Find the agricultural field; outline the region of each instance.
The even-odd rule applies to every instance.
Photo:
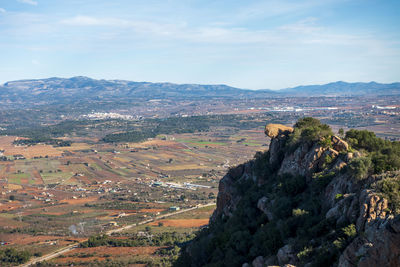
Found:
[[[121,244],[121,247],[113,247],[112,245],[94,244],[87,247],[83,245],[52,260],[48,261],[48,265],[69,266],[72,264],[82,266],[86,266],[93,262],[100,266],[109,266],[113,264],[123,264],[133,266],[144,266],[148,264],[162,264],[162,266],[169,266],[171,261],[175,259],[179,251],[177,244],[189,238],[193,237],[195,232],[200,228],[206,226],[215,206],[213,205],[172,216],[167,219],[156,220],[153,222],[132,228],[129,230],[114,234],[107,238],[108,242],[113,242]]]
[[[73,264],[84,265],[96,261],[106,263],[118,260],[135,264],[161,262],[175,255],[174,245],[187,239],[200,228],[206,226],[214,208],[213,206],[157,220],[152,219],[172,212],[175,209],[186,209],[197,205],[215,202],[217,193],[218,182],[230,167],[252,158],[256,151],[267,149],[266,145],[269,140],[265,137],[262,127],[249,130],[233,130],[229,128],[220,127],[204,132],[161,135],[138,143],[130,142],[110,143],[98,142],[94,139],[83,139],[71,138],[71,146],[61,147],[40,144],[30,145],[16,145],[17,136],[0,136],[0,149],[7,159],[0,162],[0,240],[5,248],[14,248],[20,251],[30,251],[34,258],[47,254],[69,245],[78,244],[90,237],[107,233],[119,228],[149,220],[148,224],[138,226],[112,236],[111,238],[131,239],[141,235],[173,235],[175,242],[141,243],[134,247],[125,247],[120,250],[110,249],[106,246],[82,248],[77,248],[51,261],[59,266]]]

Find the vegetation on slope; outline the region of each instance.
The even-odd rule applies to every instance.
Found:
[[[327,186],[336,175],[346,175],[357,182],[365,178],[369,175],[400,169],[400,142],[390,142],[379,139],[372,132],[351,130],[346,135],[346,139],[352,147],[350,151],[357,149],[361,151],[361,157],[354,158],[347,167],[343,168],[340,172],[331,170],[328,161],[323,171],[313,174],[310,180],[302,176],[295,176],[288,174],[278,175],[278,166],[273,166],[269,162],[271,152],[257,153],[254,159],[251,163],[253,175],[257,177],[260,182],[256,183],[251,179],[240,179],[235,182],[235,192],[240,200],[231,216],[217,216],[207,229],[203,229],[186,249],[175,266],[240,266],[246,262],[251,262],[256,257],[261,255],[265,258],[273,258],[285,244],[290,244],[301,266],[312,261],[312,266],[329,266],[338,261],[340,255],[343,251],[358,234],[354,222],[347,220],[338,224],[336,220],[326,217],[327,209],[323,204],[323,197]],[[313,143],[318,142],[323,146],[330,147],[332,132],[329,126],[321,123],[317,120],[312,118],[304,118],[296,123],[294,131],[287,136],[285,143],[286,151],[292,152],[301,144],[305,142]],[[400,208],[400,180],[399,176],[388,178],[384,177],[372,186],[389,200],[390,211],[397,215]],[[266,198],[271,205],[268,216],[257,207],[261,197]],[[344,195],[338,194],[336,198],[336,203],[342,199]],[[338,157],[345,157],[343,153]]]

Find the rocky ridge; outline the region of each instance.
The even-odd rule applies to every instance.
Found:
[[[355,179],[346,167],[352,163],[355,159],[364,157],[361,152],[351,150],[348,143],[338,136],[330,136],[329,145],[324,142],[315,141],[301,142],[293,149],[288,149],[289,134],[293,133],[293,128],[282,125],[273,124],[266,127],[265,132],[271,139],[268,153],[261,160],[268,161],[276,177],[305,177],[305,188],[310,187],[318,177],[330,177],[327,183],[322,189],[318,198],[320,202],[322,219],[328,223],[332,230],[326,234],[327,239],[341,227],[345,225],[343,232],[349,232],[347,240],[343,237],[338,238],[333,242],[340,253],[335,262],[329,262],[329,265],[346,266],[400,266],[400,216],[390,209],[387,198],[375,190],[373,185],[386,177],[399,178],[399,172],[386,173],[379,175],[368,175],[362,179]],[[234,217],[242,202],[250,192],[241,193],[240,185],[249,182],[255,183],[259,187],[272,182],[268,176],[256,172],[257,159],[238,166],[230,170],[220,182],[216,209],[210,220],[210,224],[216,224],[220,221],[228,221]],[[307,257],[307,248],[303,251],[299,250],[292,238],[284,239],[282,246],[273,253],[266,253],[253,257],[253,260],[240,264],[247,267],[276,266],[317,266],[321,263],[314,262],[312,257]],[[267,193],[258,197],[255,203],[257,208],[266,217],[265,222],[279,222],[280,218],[277,216],[276,207],[281,199]],[[319,245],[313,250],[322,250],[324,245]],[[315,242],[315,238],[308,241],[311,247]],[[297,208],[299,214],[308,212]],[[331,253],[331,249],[327,249],[327,254]],[[293,218],[296,210],[293,210]]]

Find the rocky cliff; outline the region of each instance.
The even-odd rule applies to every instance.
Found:
[[[380,141],[372,134],[361,132],[351,132],[346,135],[346,140],[333,134],[329,127],[312,118],[306,118],[297,122],[294,128],[278,125],[267,125],[265,132],[271,139],[269,151],[256,154],[255,159],[230,170],[220,182],[216,209],[210,220],[210,227],[202,231],[194,241],[187,247],[180,263],[193,266],[268,266],[272,265],[289,266],[400,266],[400,217],[399,213],[400,201],[400,173],[396,170],[399,166],[399,144]],[[385,166],[379,159],[384,155],[393,160]],[[392,154],[382,154],[383,147],[390,147]],[[373,146],[377,142],[382,145]]]

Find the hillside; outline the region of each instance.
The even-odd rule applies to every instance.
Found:
[[[328,95],[343,96],[382,95],[400,95],[400,83],[386,84],[381,84],[373,82],[369,83],[353,83],[337,82],[324,85],[318,85],[302,86],[279,90],[249,90],[236,88],[225,85],[176,84],[170,83],[161,83],[139,82],[120,80],[98,80],[80,76],[69,78],[54,78],[31,80],[10,81],[0,86],[0,104],[12,107],[25,107],[50,104],[69,104],[79,102],[102,101],[102,102],[133,101],[137,101],[155,99],[169,99],[174,100],[191,99],[189,100],[216,98],[233,99],[273,97],[298,96],[324,96]]]
[[[351,96],[374,95],[398,95],[400,92],[400,83],[383,84],[374,82],[364,83],[359,82],[355,83],[350,83],[339,81],[322,85],[316,85],[300,86],[292,88],[283,89],[278,91],[279,93],[284,94],[298,96]]]
[[[355,130],[350,130],[342,138],[333,134],[330,127],[312,118],[305,118],[298,121],[293,128],[277,124],[267,126],[265,132],[271,139],[269,151],[256,154],[253,160],[231,169],[220,182],[216,209],[210,220],[209,227],[201,231],[192,243],[185,248],[177,266],[262,266],[291,264],[297,266],[400,266],[400,171],[400,143],[385,141],[376,137],[372,132]]]
[[[97,80],[86,77],[79,76],[70,78],[53,78],[33,80],[24,80],[8,82],[0,87],[0,102],[7,103],[20,103],[26,105],[38,104],[73,103],[76,101],[115,101],[123,99],[139,100],[160,99],[200,99],[206,97],[225,97],[240,98],[253,95],[255,91],[240,89],[223,85],[209,85],[187,84],[138,82],[119,80]],[[256,94],[259,95],[269,95],[274,93],[268,90]]]

